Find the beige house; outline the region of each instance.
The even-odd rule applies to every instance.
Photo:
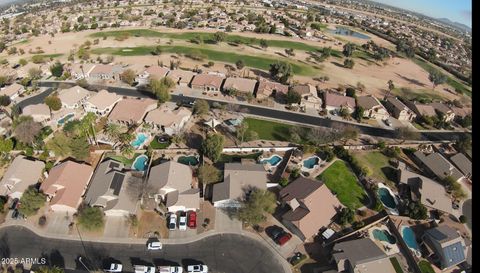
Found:
[[[189,85],[196,73],[186,70],[178,69],[174,69],[176,70],[171,70],[167,75],[167,77],[174,81],[177,84],[181,86],[189,86]]]
[[[235,90],[241,93],[254,95],[255,87],[257,83],[257,81],[255,80],[243,78],[234,78],[230,77],[225,80],[225,81],[222,88],[223,91],[231,90]]]
[[[256,98],[259,99],[264,99],[268,97],[272,96],[280,100],[283,100],[286,95],[288,91],[288,86],[275,82],[269,81],[265,79],[260,79],[259,82],[256,93]]]
[[[84,102],[88,101],[87,100],[90,96],[90,91],[87,90],[79,86],[73,86],[73,87],[66,89],[61,89],[58,93],[58,97],[61,101],[62,103],[62,107],[69,109],[76,109],[82,106]]]
[[[107,114],[112,110],[116,103],[123,99],[121,96],[103,89],[98,92],[91,97],[85,102],[84,107],[85,111],[95,113],[96,115],[103,116]]]
[[[225,77],[219,75],[213,74],[198,74],[193,77],[193,79],[190,84],[191,88],[207,91],[218,92],[221,90],[222,84]]]
[[[71,65],[67,68],[67,69],[75,80],[84,79],[82,78],[88,79],[91,71],[92,71],[95,66],[95,64],[87,64],[89,63],[83,64],[76,63]]]
[[[387,109],[393,117],[401,121],[412,121],[416,118],[416,114],[403,103],[398,98],[390,96],[391,97],[386,98],[386,102],[385,105]]]
[[[138,124],[142,123],[144,116],[145,118],[146,113],[156,108],[157,106],[157,101],[152,99],[141,99],[127,98],[129,99],[124,99],[118,102],[110,113],[108,117],[108,121],[111,122],[128,125],[129,124]]]
[[[434,107],[432,105],[428,104],[423,104],[416,101],[405,101],[405,105],[409,108],[414,111],[418,118],[422,116],[425,117],[432,117],[437,116],[437,114]]]
[[[57,211],[71,213],[75,213],[82,201],[82,197],[86,190],[93,172],[93,168],[89,165],[77,163],[72,161],[66,161],[52,168],[49,173],[48,178],[41,184],[40,189],[42,191],[46,194],[49,202],[49,209],[52,211]]]
[[[10,85],[0,89],[0,96],[8,96],[13,101],[15,101],[19,96],[21,94],[25,91],[25,88],[21,85],[17,83],[14,83]]]
[[[450,107],[443,103],[436,102],[428,104],[430,105],[439,113],[443,116],[443,120],[446,122],[450,122],[454,120],[455,116],[455,114],[453,110]]]
[[[160,79],[164,77],[169,73],[169,69],[168,68],[156,65],[154,65],[145,69],[142,73],[138,74],[135,80],[137,82],[142,85],[147,84],[148,84],[149,80],[152,79]]]
[[[326,91],[325,93],[324,91],[324,108],[328,111],[333,111],[337,112],[337,113],[343,109],[347,109],[348,113],[353,113],[355,109],[356,105],[355,99],[351,97],[343,95],[341,95]]]
[[[96,64],[93,68],[89,73],[89,78],[95,80],[118,80],[120,79],[120,75],[123,71],[123,70],[122,66],[118,65],[100,64]]]
[[[3,176],[2,180],[0,182],[0,196],[7,196],[11,198],[20,198],[25,190],[30,186],[36,184],[42,176],[42,172],[45,166],[45,163],[41,161],[28,159],[27,157],[20,155],[15,158],[6,171]]]
[[[147,114],[144,120],[147,123],[152,125],[155,129],[160,130],[169,135],[173,135],[179,133],[190,118],[192,116],[192,112],[188,109],[183,107],[176,109],[163,103],[160,107],[149,112]]]
[[[42,103],[40,104],[35,104],[29,105],[23,108],[22,111],[22,115],[27,116],[31,116],[35,122],[37,122],[41,123],[45,125],[47,123],[51,120],[51,114],[50,109],[46,104]]]
[[[330,191],[323,182],[302,177],[300,177],[290,183],[280,191],[279,196],[283,206],[289,209],[282,215],[282,222],[294,233],[304,240],[311,238],[323,227],[327,227],[331,223],[332,219],[343,206],[338,200]]]
[[[301,95],[301,99],[300,106],[306,108],[314,109],[316,110],[320,110],[322,106],[322,100],[318,95],[318,93],[316,87],[310,84],[303,84],[301,85],[295,85],[291,87],[291,90]]]
[[[361,107],[364,109],[363,116],[365,118],[379,119],[384,120],[388,118],[389,114],[385,107],[380,103],[378,99],[373,96],[369,95],[367,96],[361,96],[357,97],[357,107]]]

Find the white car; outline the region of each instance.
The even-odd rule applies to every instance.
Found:
[[[179,230],[186,230],[187,228],[187,216],[185,212],[181,212],[180,214],[178,226]]]
[[[157,241],[152,241],[154,242],[149,242],[147,245],[147,249],[150,250],[161,250],[163,245],[162,244],[161,242]]]
[[[112,263],[111,263],[109,268],[104,269],[104,271],[109,272],[122,272],[122,268],[123,268],[122,264]]]
[[[155,267],[151,266],[139,265],[134,265],[134,267],[135,273],[155,273]]]
[[[189,265],[187,268],[188,273],[208,273],[208,267],[205,265]]]
[[[175,230],[177,226],[177,218],[176,214],[173,214],[173,212],[170,216],[169,220],[168,225],[169,230]]]
[[[158,267],[159,273],[183,273],[183,268],[180,266],[160,266]]]

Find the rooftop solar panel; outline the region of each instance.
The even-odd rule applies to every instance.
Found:
[[[118,196],[124,180],[125,174],[119,173],[115,173],[112,179],[112,181],[110,185],[110,189],[113,189],[113,194],[117,196]]]

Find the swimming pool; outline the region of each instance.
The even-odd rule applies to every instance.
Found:
[[[392,209],[396,209],[396,205],[394,197],[390,194],[390,192],[387,188],[383,187],[379,187],[378,190],[378,195],[382,203],[387,207]]]
[[[304,167],[308,169],[312,169],[317,165],[319,165],[320,158],[316,156],[313,156],[303,161],[303,167]]]
[[[380,229],[376,229],[372,231],[373,237],[378,240],[386,242],[391,244],[395,244],[396,242],[396,238],[387,231],[385,230]]]
[[[402,237],[409,248],[412,249],[418,256],[419,250],[418,244],[417,244],[415,235],[412,229],[408,226],[403,226],[402,225],[401,230]]]
[[[276,167],[282,160],[282,157],[281,157],[278,155],[272,155],[271,157],[264,159],[260,160],[260,163],[265,164],[269,163],[272,167]]]
[[[141,147],[148,138],[148,136],[142,133],[138,134],[137,133],[136,139],[133,141],[131,143],[132,146],[137,149]]]
[[[182,164],[191,166],[195,166],[199,164],[199,162],[196,156],[180,156],[177,160],[177,162]]]
[[[132,165],[133,165],[133,168],[137,171],[144,171],[147,169],[148,161],[148,157],[145,155],[139,155],[134,161]]]
[[[67,121],[73,117],[75,116],[73,115],[75,114],[71,113],[69,114],[57,121],[58,126],[59,125],[62,125],[67,122]]]
[[[329,29],[328,31],[329,33],[339,35],[346,36],[350,36],[362,39],[370,39],[370,37],[366,35],[356,31],[354,31],[348,28],[343,27],[339,27],[337,26],[335,30]]]

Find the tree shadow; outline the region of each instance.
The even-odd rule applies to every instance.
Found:
[[[257,76],[263,77],[264,78],[271,79],[270,74],[264,71],[258,69],[250,68],[250,71],[254,73]]]
[[[195,259],[189,258],[185,258],[184,260],[183,258],[181,262],[183,267],[186,267],[190,265],[197,265],[204,264],[203,262]]]
[[[396,183],[398,181],[397,177],[398,178],[397,170],[390,166],[386,166],[381,168],[382,173],[384,174],[387,179]]]
[[[282,57],[287,58],[288,58],[288,56],[280,52],[277,51],[274,53]]]
[[[400,74],[396,72],[395,74],[399,77],[409,82],[409,83],[423,87],[427,86],[426,85],[415,79],[409,78]]]
[[[130,261],[132,265],[132,266],[137,265],[154,266],[154,264],[153,263],[142,259],[143,258],[135,257],[130,257]]]
[[[346,67],[344,65],[334,61],[331,61],[331,63],[339,67],[344,68]]]
[[[177,262],[165,259],[159,258],[154,258],[153,261],[154,265],[157,266],[182,266]]]
[[[200,134],[194,133],[187,133],[186,136],[186,143],[185,143],[189,148],[200,149],[202,144],[203,138]]]

